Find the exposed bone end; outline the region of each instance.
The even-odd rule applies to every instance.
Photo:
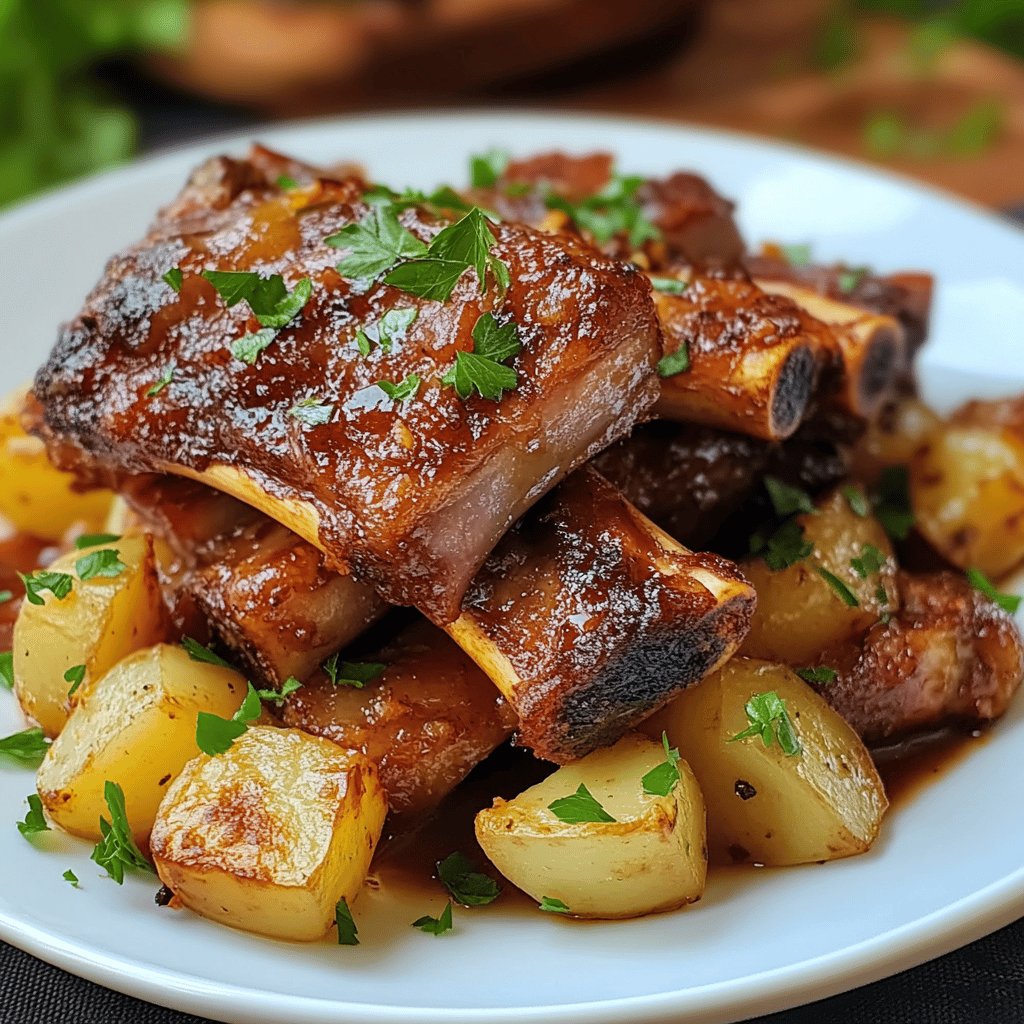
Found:
[[[748,630],[756,599],[753,590],[732,563],[713,555],[694,554],[671,539],[634,508],[594,470],[577,472],[526,524],[522,523],[507,536],[474,582],[459,619],[447,628],[451,636],[487,673],[518,714],[520,740],[542,758],[564,764],[613,741],[683,689],[701,679],[735,652]]]

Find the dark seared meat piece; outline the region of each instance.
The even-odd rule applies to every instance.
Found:
[[[36,427],[62,462],[98,463],[123,472],[169,472],[198,477],[263,509],[325,550],[330,565],[370,582],[391,603],[415,605],[439,623],[452,618],[468,582],[509,525],[568,471],[625,433],[648,412],[657,395],[658,324],[644,276],[569,236],[546,235],[516,224],[496,224],[493,256],[507,263],[512,281],[502,302],[493,286],[481,295],[474,270],[466,273],[446,304],[414,298],[382,283],[363,286],[341,278],[334,267],[341,254],[323,238],[368,216],[361,179],[318,180],[307,188],[284,192],[265,179],[255,163],[222,158],[202,167],[141,244],[113,258],[79,316],[66,326],[34,385],[43,420]],[[229,310],[200,272],[208,269],[281,273],[291,289],[304,276],[313,280],[312,298],[251,366],[231,356],[230,343],[259,327],[243,301]],[[477,396],[463,399],[440,381],[459,351],[472,350],[471,332],[481,313],[491,311],[518,324],[522,349],[512,363],[520,385],[497,402]],[[360,356],[355,332],[394,309],[416,309],[417,318],[391,347]],[[406,209],[400,219],[417,237],[428,241],[446,223],[421,209]],[[423,381],[415,400],[391,401],[375,383],[402,380],[411,373]],[[306,423],[289,412],[303,401],[330,407],[328,423]],[[179,295],[161,277],[173,266],[184,272]],[[173,378],[157,394],[147,394],[173,364]]]
[[[385,665],[381,675],[360,689],[344,685],[334,686],[323,672],[315,673],[283,706],[284,723],[365,753],[378,762],[392,812],[419,815],[430,811],[478,764],[511,734],[516,718],[484,673],[444,633],[422,620],[409,626],[382,648],[360,658]]]
[[[449,633],[487,672],[518,715],[520,740],[542,758],[564,764],[613,741],[689,685],[696,683],[734,652],[747,634],[756,596],[735,565],[715,555],[692,553],[655,527],[589,466],[573,475],[503,539],[467,592],[461,617],[448,628]]]
[[[839,672],[835,681],[820,688],[820,692],[869,744],[879,744],[916,732],[933,730],[952,723],[983,723],[1000,717],[1006,710],[1024,675],[1024,650],[1020,633],[1012,617],[954,572],[919,575],[901,573],[898,582],[903,597],[903,608],[886,624],[879,622],[865,637],[862,646],[830,654],[828,663]]]

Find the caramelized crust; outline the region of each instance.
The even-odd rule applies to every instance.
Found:
[[[140,245],[114,258],[77,319],[65,327],[34,388],[45,421],[40,427],[58,457],[69,445],[122,472],[166,471],[203,477],[227,468],[215,481],[249,501],[254,493],[303,511],[305,524],[334,567],[368,580],[392,603],[413,604],[440,622],[453,617],[468,581],[510,523],[571,468],[626,432],[654,404],[659,331],[647,283],[634,269],[599,255],[577,238],[545,235],[515,224],[496,225],[494,255],[508,264],[512,282],[497,316],[516,320],[524,349],[514,360],[520,386],[497,403],[477,396],[464,400],[440,381],[458,351],[472,349],[472,326],[498,300],[493,287],[481,295],[473,271],[465,275],[447,304],[419,300],[379,283],[364,287],[343,279],[334,268],[340,254],[322,240],[368,214],[361,180],[321,181],[284,194],[264,178],[255,163],[221,159],[201,169]],[[314,292],[299,318],[283,329],[252,367],[231,357],[230,342],[259,327],[243,302],[228,310],[201,272],[208,269],[281,272],[290,288],[307,275]],[[388,353],[375,345],[369,357],[359,356],[355,331],[395,308],[416,307],[419,317]],[[414,372],[423,382],[416,399],[399,405],[374,386],[378,380],[399,381]],[[305,398],[332,406],[330,423],[305,425],[288,412]],[[401,214],[403,225],[427,241],[446,223],[412,208]],[[160,279],[173,266],[184,272],[180,295]],[[173,380],[152,398],[145,393],[173,362]]]

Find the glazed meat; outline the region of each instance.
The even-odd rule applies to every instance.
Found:
[[[487,272],[484,291],[474,269],[463,274],[446,303],[416,297],[387,284],[344,279],[334,268],[342,253],[323,240],[351,225],[373,223],[362,180],[319,180],[304,189],[282,191],[255,164],[220,160],[200,170],[182,196],[160,216],[144,242],[113,259],[79,316],[65,328],[35,384],[42,433],[56,459],[131,473],[160,471],[196,476],[263,509],[327,552],[329,566],[370,582],[389,603],[414,605],[441,624],[455,616],[465,587],[507,527],[568,471],[622,435],[647,413],[656,398],[659,331],[647,281],[631,267],[604,257],[576,238],[546,235],[515,224],[495,225],[489,259],[506,265],[511,282],[503,294]],[[260,329],[244,301],[228,306],[203,271],[279,273],[290,291],[308,277],[312,295],[251,365],[232,354],[232,343]],[[518,384],[498,401],[472,394],[465,398],[442,381],[458,354],[474,350],[473,327],[490,311],[497,329],[516,323],[521,350],[511,363]],[[411,206],[400,213],[401,225],[422,242],[430,241],[451,220]],[[412,320],[393,340],[362,355],[359,328],[372,333],[388,312]],[[420,380],[414,399],[392,399],[377,383],[405,381]],[[182,272],[178,290],[162,278],[172,268]]]
[[[998,718],[1005,712],[1024,675],[1024,648],[1013,618],[957,574],[947,572],[923,575],[899,574],[903,603],[901,610],[886,624],[880,622],[870,630],[860,647],[843,652],[829,662],[839,671],[836,680],[819,690],[869,744],[877,744],[919,731],[934,729],[956,722],[983,723]]]

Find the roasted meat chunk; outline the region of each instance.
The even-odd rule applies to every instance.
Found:
[[[326,552],[330,566],[368,581],[391,603],[415,605],[438,623],[455,617],[464,588],[508,526],[567,472],[631,429],[656,401],[659,330],[648,283],[634,268],[598,254],[581,240],[477,219],[478,262],[461,274],[446,302],[419,297],[376,276],[344,278],[334,266],[356,243],[350,230],[334,248],[324,240],[354,226],[419,254],[452,220],[419,207],[376,207],[363,200],[363,181],[319,179],[305,188],[281,190],[253,163],[220,160],[197,173],[184,195],[161,215],[143,242],[112,260],[78,317],[64,328],[34,387],[41,414],[36,428],[62,463],[95,463],[123,472],[168,472],[197,477],[266,511]],[[497,335],[509,359],[502,398],[485,397],[450,375],[457,357],[476,352],[481,322]],[[207,278],[206,272],[259,274],[262,305],[268,288],[280,318],[265,317],[231,290],[240,278]],[[508,352],[508,333],[516,334],[518,351]]]

